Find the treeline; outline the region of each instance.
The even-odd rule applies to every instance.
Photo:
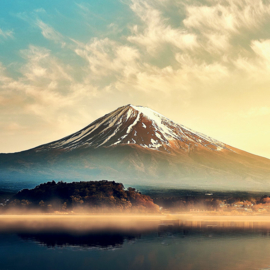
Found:
[[[171,211],[178,211],[183,212],[195,210],[196,211],[224,211],[230,212],[234,211],[263,212],[270,212],[270,196],[265,195],[263,196],[229,196],[225,197],[211,196],[204,196],[200,195],[196,196],[170,196],[163,195],[159,196],[151,196],[154,202],[164,209]]]
[[[187,211],[194,210],[198,210],[215,211],[219,209],[221,201],[219,199],[210,197],[203,198],[198,196],[181,196],[177,197],[171,196],[163,196],[161,197],[153,197],[153,201],[164,209],[175,211],[185,212]]]
[[[103,180],[101,181],[78,182],[66,183],[61,181],[57,183],[54,181],[41,184],[33,189],[25,189],[17,193],[4,207],[6,209],[16,208],[28,210],[35,209],[46,212],[63,211],[71,211],[75,209],[78,211],[83,211],[98,212],[102,211],[135,212],[155,212],[159,211],[159,206],[154,203],[150,196],[144,195],[130,187],[125,191],[123,184],[112,181]]]

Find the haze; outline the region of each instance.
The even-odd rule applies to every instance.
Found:
[[[270,34],[269,30],[270,16],[270,5],[267,1],[257,0],[197,0],[188,1],[154,0],[95,1],[91,0],[82,2],[72,0],[44,1],[25,1],[13,0],[2,5],[0,14],[0,152],[16,152],[56,140],[75,132],[99,117],[123,105],[130,104],[147,106],[173,120],[237,148],[270,158],[269,134],[270,106],[269,80],[270,58]]]
[[[32,214],[22,215],[13,211],[13,214],[0,215],[0,226],[1,232],[23,231],[36,232],[42,231],[61,232],[69,231],[75,233],[81,233],[89,231],[95,232],[108,230],[124,232],[125,231],[135,232],[146,231],[153,231],[157,230],[159,226],[170,227],[168,226],[195,227],[203,228],[213,226],[220,229],[229,228],[249,229],[262,228],[269,229],[270,225],[270,216],[247,215],[243,216],[227,215],[221,215],[193,214],[187,213],[170,215],[154,214],[156,215],[134,214],[125,214],[125,215],[117,213],[105,214],[93,214],[85,213],[73,215],[45,214]]]

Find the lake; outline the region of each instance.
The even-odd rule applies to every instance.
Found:
[[[240,217],[221,220],[217,218],[195,218],[187,217],[178,219],[174,217],[165,218],[157,216],[153,217],[134,217],[128,220],[124,216],[112,217],[102,217],[98,216],[85,218],[80,216],[66,217],[30,217],[15,216],[11,217],[0,218],[0,270],[24,269],[32,270],[91,269],[95,270],[112,269],[122,270],[126,269],[153,270],[169,269],[220,270],[231,269],[270,269],[270,224],[267,219],[252,218],[252,220],[244,219]]]

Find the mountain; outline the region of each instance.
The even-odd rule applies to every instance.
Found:
[[[127,105],[119,108],[112,112],[100,118],[81,130],[64,138],[26,151],[9,154],[0,154],[0,180],[2,185],[10,188],[17,186],[33,186],[39,183],[53,179],[66,181],[104,179],[121,181],[125,184],[200,189],[222,189],[261,190],[270,189],[270,160],[246,152],[233,147],[174,122],[160,114],[148,108],[140,106]]]

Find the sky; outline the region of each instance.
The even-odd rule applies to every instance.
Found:
[[[79,130],[98,118],[126,104],[146,106],[181,124],[235,147],[258,155],[270,158],[270,18],[270,2],[265,0],[93,0],[86,1],[61,0],[15,0],[2,1],[0,11],[0,153],[21,151],[59,139]]]

